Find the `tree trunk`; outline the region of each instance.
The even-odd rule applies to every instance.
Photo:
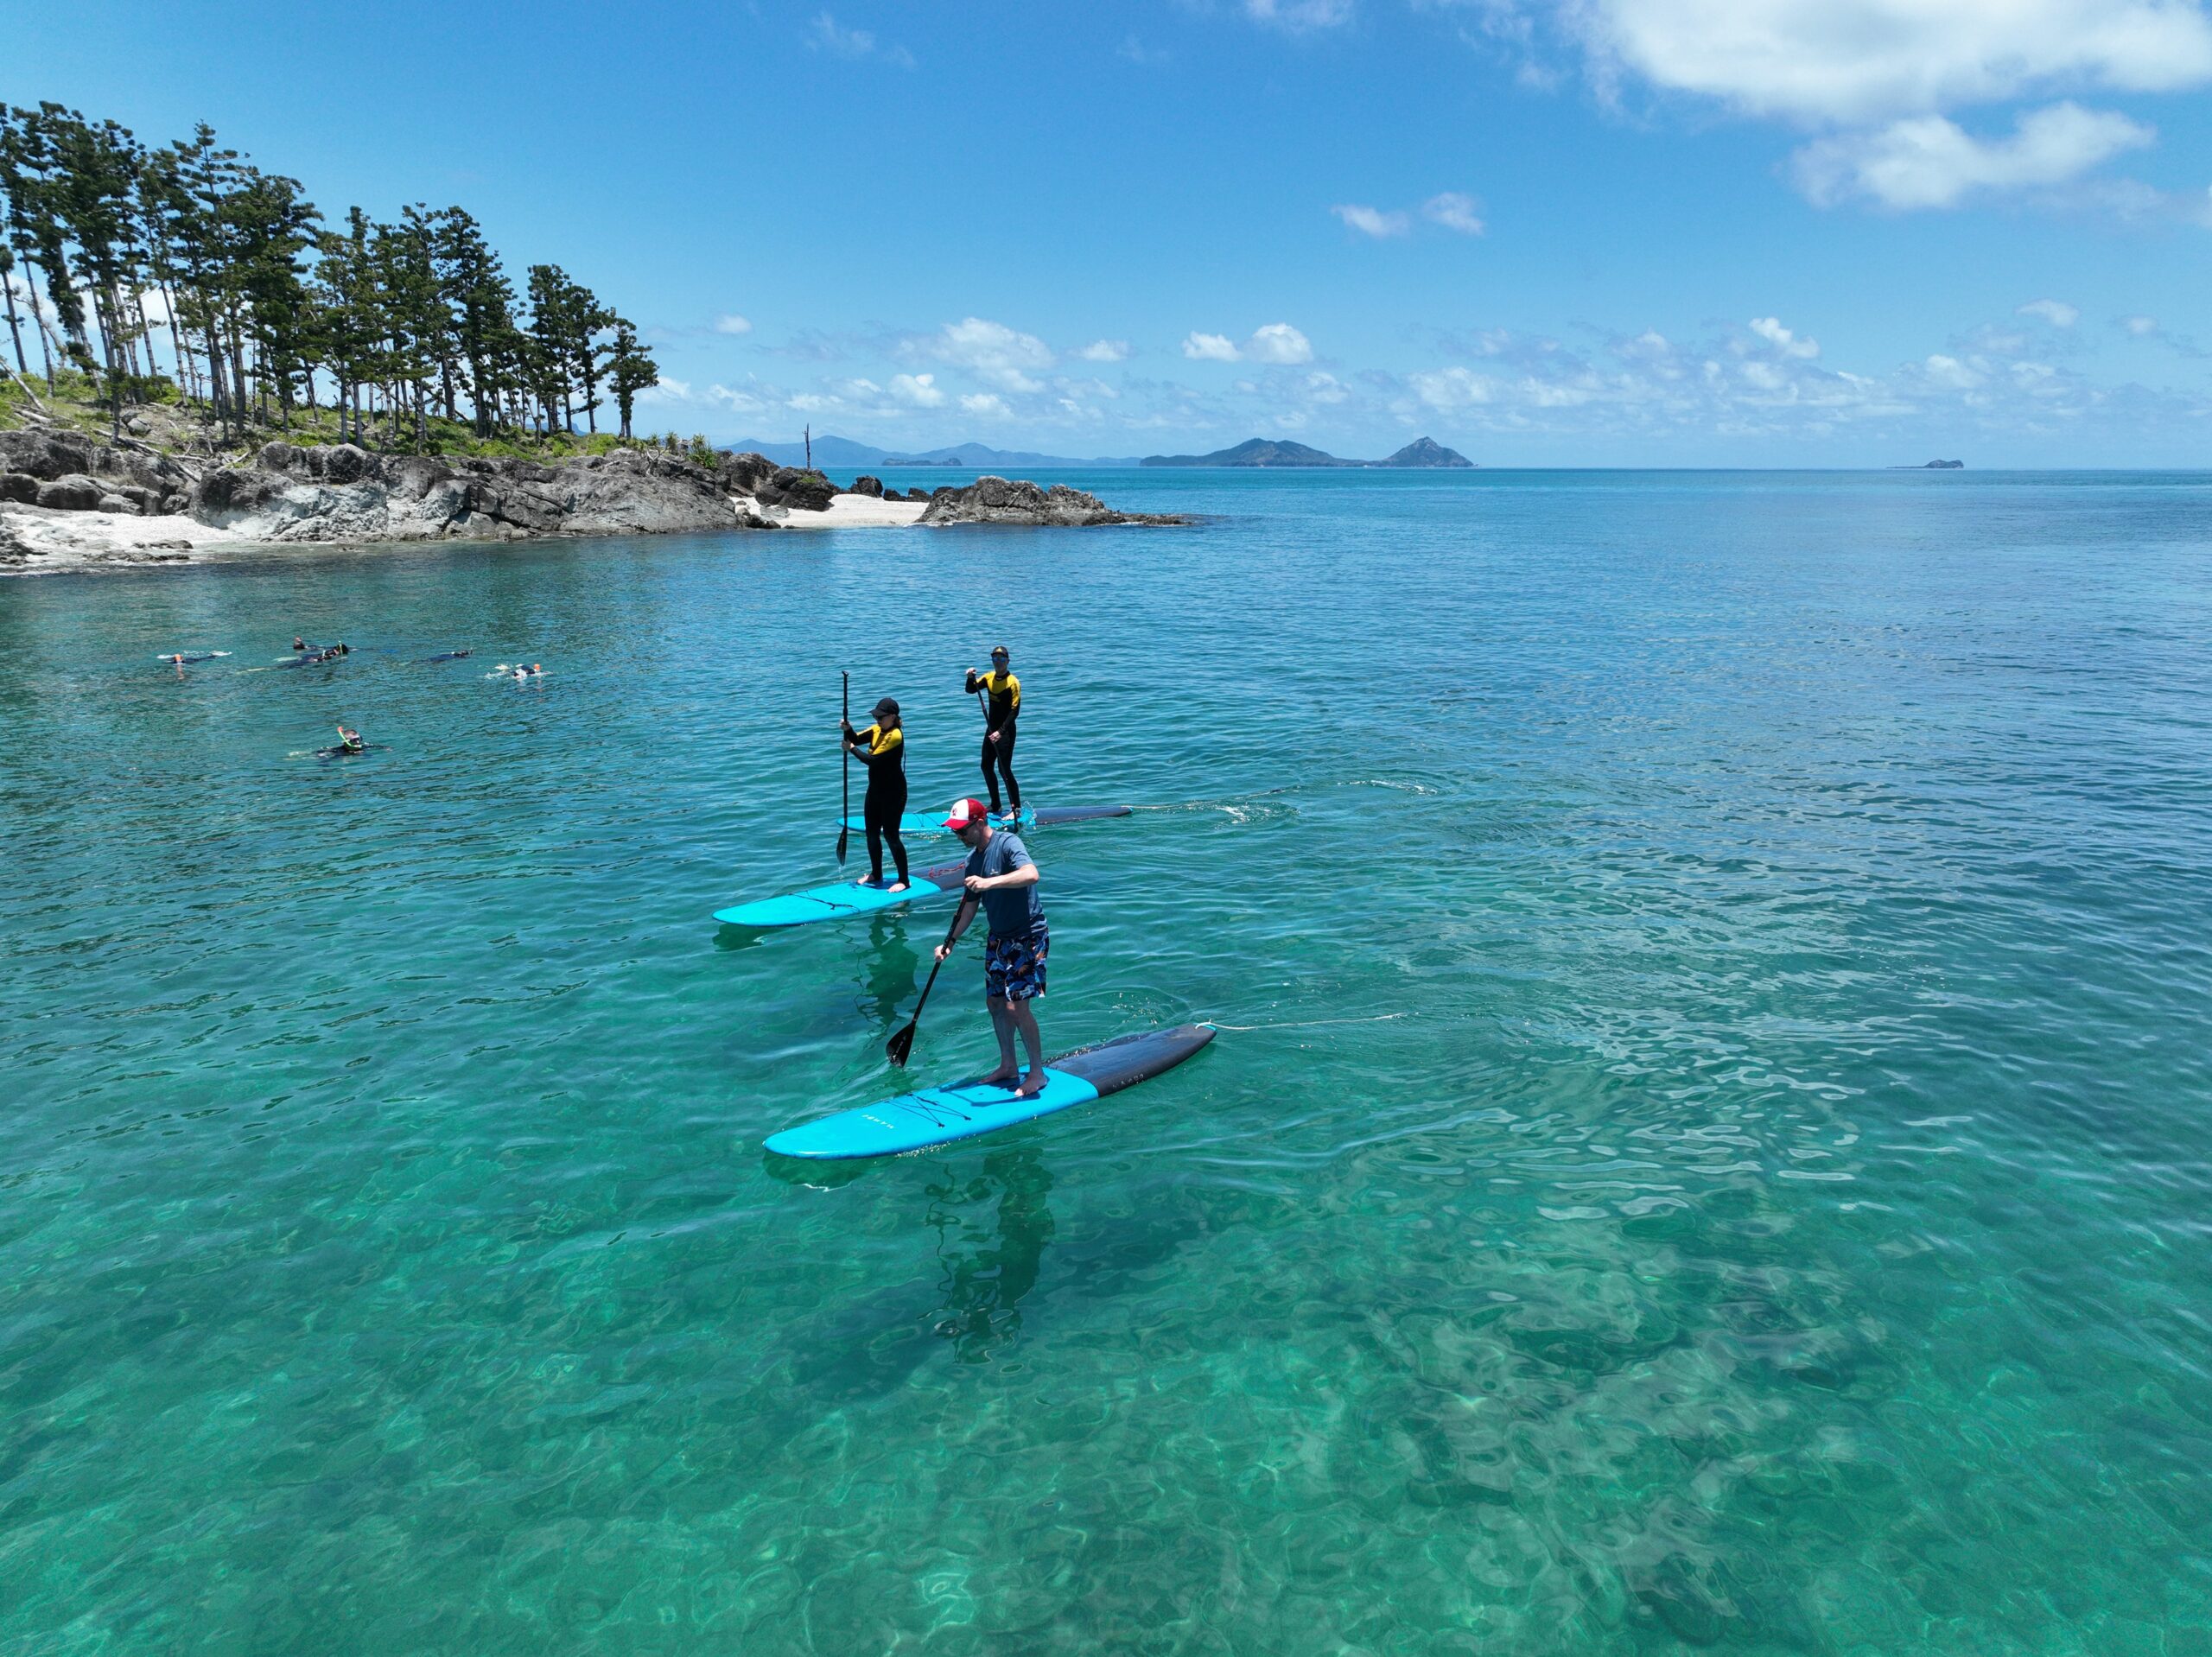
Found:
[[[19,373],[24,379],[28,378],[29,371],[20,336],[20,327],[14,292],[14,279],[12,271],[0,280],[5,286],[6,311]]]
[[[243,341],[235,314],[228,321],[228,340],[233,398],[239,423],[242,429],[250,413],[251,384],[245,373]]]
[[[212,317],[207,320],[205,330],[206,349],[209,374],[211,400],[216,414],[219,434],[227,437],[231,418],[231,400],[224,371],[224,362],[214,321]]]
[[[26,289],[41,348],[42,364],[49,397],[54,396],[56,392],[51,331],[45,320],[39,294],[26,276]]]

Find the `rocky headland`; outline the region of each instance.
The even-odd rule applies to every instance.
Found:
[[[239,462],[167,454],[128,436],[112,443],[66,431],[0,431],[0,568],[20,570],[101,563],[176,562],[217,545],[481,540],[927,524],[1000,524],[1059,526],[1181,522],[1171,517],[1119,512],[1082,492],[987,476],[965,487],[901,492],[865,474],[843,489],[821,472],[780,466],[757,454],[715,454],[709,461],[643,445],[546,463],[512,458],[457,458],[377,453],[350,444],[299,445],[270,441]]]
[[[1046,489],[1033,482],[986,475],[966,487],[943,487],[937,490],[918,521],[925,525],[969,524],[1077,527],[1117,524],[1173,525],[1191,521],[1179,515],[1130,513],[1109,508],[1096,497],[1058,483]]]

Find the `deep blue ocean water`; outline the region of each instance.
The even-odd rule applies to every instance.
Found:
[[[206,566],[0,585],[0,1653],[2173,1653],[2212,1651],[2212,478],[2202,474],[1120,473],[1078,479],[1122,505],[1210,514],[1188,530],[896,531],[263,554]],[[1050,1051],[1187,1018],[1225,1026],[1207,1053],[1142,1088],[1002,1135],[807,1184],[762,1157],[766,1133],[899,1088],[881,1046],[909,1014],[944,910],[750,938],[717,930],[714,908],[834,877],[838,674],[906,704],[918,807],[974,790],[978,720],[960,675],[1005,641],[1027,687],[1019,769],[1031,800],[1142,809],[1032,836],[1052,927]],[[974,938],[937,987],[910,1075],[946,1079],[991,1057]],[[328,667],[275,668],[295,632],[354,646]],[[357,759],[317,759],[341,719],[379,746]],[[179,675],[157,651],[232,651]]]

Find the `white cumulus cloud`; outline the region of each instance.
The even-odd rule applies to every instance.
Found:
[[[1274,323],[1257,328],[1244,349],[1244,354],[1249,360],[1278,365],[1295,365],[1311,361],[1313,354],[1309,340],[1299,329],[1287,323]]]
[[[1776,317],[1754,318],[1748,325],[1752,333],[1765,340],[1787,356],[1809,359],[1819,356],[1820,347],[1817,342],[1808,338],[1800,339]]]
[[[963,410],[972,415],[1002,418],[1010,416],[1010,407],[996,394],[966,394],[960,397],[959,404]]]
[[[1280,365],[1299,365],[1313,360],[1312,344],[1300,330],[1287,323],[1274,323],[1260,327],[1241,347],[1226,335],[1194,332],[1187,335],[1182,345],[1184,357],[1192,360],[1230,362],[1246,360]]]
[[[945,402],[945,392],[934,384],[934,374],[901,374],[893,376],[890,384],[890,393],[899,401],[918,408],[932,408],[940,406]]]
[[[2149,145],[2156,136],[2152,130],[2117,113],[2091,111],[2069,101],[2023,115],[2008,139],[1977,139],[1945,117],[1932,115],[1902,120],[1874,131],[1836,135],[1808,145],[1795,156],[1796,175],[1808,196],[1821,206],[1859,196],[1898,210],[1948,207],[1975,193],[2067,183],[2125,150]]]
[[[1444,192],[1429,198],[1421,209],[1423,216],[1433,223],[1463,234],[1482,235],[1485,225],[1478,213],[1478,204],[1473,197],[1459,192]]]
[[[2079,321],[2080,312],[2075,306],[2053,299],[2044,298],[2028,302],[2018,307],[2017,314],[2038,318],[2056,327],[2070,329]]]
[[[1411,225],[1408,215],[1402,212],[1381,210],[1371,206],[1354,204],[1340,204],[1332,207],[1331,212],[1350,228],[1369,237],[1379,239],[1404,236]]]
[[[1463,366],[1454,365],[1433,371],[1416,372],[1408,377],[1408,383],[1421,403],[1432,409],[1446,413],[1491,403],[1494,395],[1492,380]]]
[[[718,315],[712,324],[715,333],[730,335],[742,335],[752,332],[753,323],[742,314],[730,313]]]
[[[1926,378],[1934,384],[1948,390],[1971,390],[1983,384],[1983,375],[1974,368],[1947,354],[1930,354],[1925,360],[1923,369]]]
[[[1132,352],[1129,343],[1124,340],[1101,339],[1082,347],[1074,353],[1081,360],[1094,362],[1120,362],[1127,360]]]
[[[2182,90],[2212,81],[2212,22],[2196,0],[1587,0],[1565,10],[1569,27],[1605,67],[1630,71],[1666,89],[1706,95],[1747,111],[1815,124],[1870,124],[1900,116],[2031,96],[2057,86],[2148,92]]]
[[[920,344],[926,358],[965,369],[1006,391],[1032,393],[1044,388],[1027,371],[1046,369],[1054,362],[1054,353],[1041,340],[997,322],[972,316],[944,327]]]
[[[2128,315],[2121,320],[2121,326],[2132,335],[2138,337],[2146,337],[2158,332],[2159,325],[2155,318],[2142,314]]]

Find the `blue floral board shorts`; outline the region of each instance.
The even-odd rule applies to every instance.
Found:
[[[989,935],[986,939],[985,959],[987,997],[1016,1002],[1045,995],[1049,936],[1047,926],[1040,923],[1027,934],[1009,936]]]

